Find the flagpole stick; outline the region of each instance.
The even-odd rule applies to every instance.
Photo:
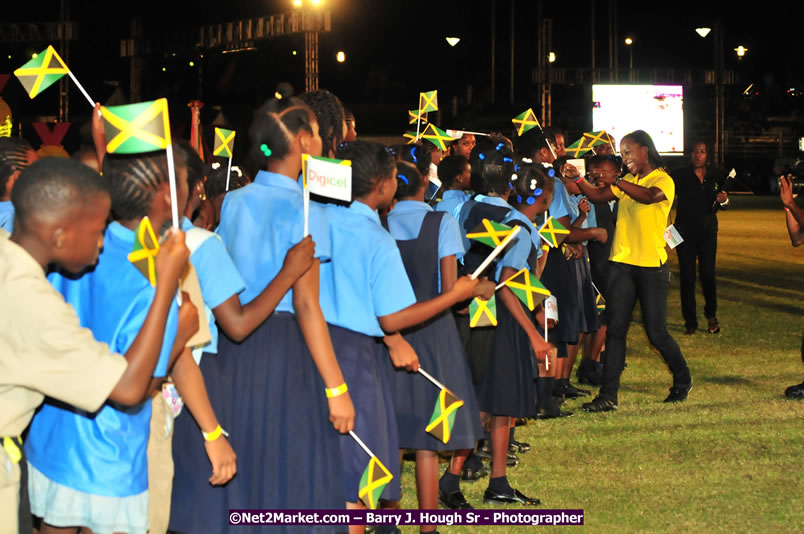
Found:
[[[95,102],[91,98],[75,76],[72,71],[68,69],[68,74],[72,80],[76,85],[86,99],[89,103],[92,108],[96,107],[95,106]]]
[[[352,430],[351,431],[350,429],[349,434],[357,443],[371,458],[375,458],[375,455]]]
[[[420,131],[421,111],[422,110],[418,110],[417,117],[417,124],[416,139],[414,140],[418,141],[419,139]]]
[[[180,229],[179,225],[176,182],[172,144],[168,144],[166,148],[166,154],[168,166],[169,180],[173,228]],[[183,305],[183,301],[180,287],[177,291],[176,299],[179,306]]]
[[[227,192],[229,191],[230,183],[230,179],[232,163],[232,158],[231,155],[228,159],[228,163],[227,176],[225,191]]]
[[[437,380],[424,370],[420,367],[419,366],[418,372],[421,374],[430,381],[437,387],[440,389],[447,389],[444,385]]]
[[[518,233],[521,229],[521,226],[515,226],[513,229],[505,238],[491,253],[475,271],[471,276],[471,279],[476,279],[488,266],[505,248],[508,244]]]
[[[599,294],[601,294],[601,293],[595,285],[593,281],[592,283],[590,279],[591,285],[592,285],[594,290]]]

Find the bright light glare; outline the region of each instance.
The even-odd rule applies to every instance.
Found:
[[[460,38],[456,37],[446,37],[446,40],[448,44],[452,47],[456,46],[460,41]]]
[[[625,40],[625,44],[627,45],[631,45],[633,43],[633,39],[631,37],[627,37]]]
[[[346,58],[345,54],[343,51],[339,51],[338,53],[337,51],[336,58],[337,62],[342,63],[344,63]]]
[[[548,56],[548,60],[550,63],[554,63],[556,61],[557,57],[555,53],[553,52],[549,52]]]
[[[711,28],[705,27],[700,27],[695,29],[696,32],[700,37],[704,38],[711,32]]]

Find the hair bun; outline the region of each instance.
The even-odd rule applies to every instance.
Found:
[[[290,98],[294,95],[294,91],[292,85],[287,82],[282,82],[278,84],[274,94],[274,96],[277,100],[281,100],[285,99]]]

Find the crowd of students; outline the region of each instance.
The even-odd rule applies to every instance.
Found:
[[[370,497],[360,494],[360,478],[370,458],[349,432],[353,431],[393,475],[380,497],[382,506],[394,507],[401,499],[400,472],[405,450],[413,453],[419,507],[470,509],[459,483],[489,477],[483,503],[541,504],[511,486],[505,474],[531,446],[514,438],[517,423],[570,416],[562,402],[591,394],[569,382],[579,354],[578,381],[603,388],[583,409],[592,412],[616,410],[631,312],[639,299],[650,343],[660,350],[674,378],[666,403],[684,401],[693,383],[683,356],[666,328],[667,257],[663,235],[676,189],[647,133],[638,130],[622,138],[617,157],[613,139],[589,152],[584,175],[566,159],[561,131],[535,128],[517,137],[465,134],[444,151],[426,140],[392,147],[354,138],[355,119],[332,93],[322,90],[295,97],[285,84],[253,115],[246,158],[254,178],[238,169],[227,179],[225,167],[210,169],[186,141],[174,145],[180,229],[169,229],[172,208],[167,157],[163,152],[124,156],[84,151],[81,160],[42,159],[22,140],[0,140],[0,217],[11,238],[0,238],[1,364],[9,372],[0,389],[0,434],[4,441],[0,486],[1,515],[19,518],[1,532],[60,532],[226,532],[229,508],[308,509],[362,508]],[[352,203],[312,201],[306,238],[301,173],[303,153],[351,160]],[[187,295],[177,304],[177,284],[188,260],[197,273],[212,342],[195,350],[185,348],[200,320]],[[165,236],[155,260],[155,287],[127,260],[145,216]],[[548,317],[542,304],[530,311],[503,282],[525,270],[539,279],[558,301],[557,320]],[[425,431],[440,392],[419,370],[434,376],[462,401],[446,444]],[[476,278],[471,276],[492,249],[466,237],[485,219],[521,229],[502,254]],[[496,299],[496,326],[470,327],[469,301]],[[547,247],[537,230],[550,216],[570,230],[562,247]],[[187,409],[177,413],[162,401],[175,388]],[[439,478],[439,454],[452,450],[447,468]]]

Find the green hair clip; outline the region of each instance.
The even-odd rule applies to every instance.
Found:
[[[268,145],[264,143],[260,145],[260,149],[266,157],[271,157],[272,153],[271,149],[267,146]]]

